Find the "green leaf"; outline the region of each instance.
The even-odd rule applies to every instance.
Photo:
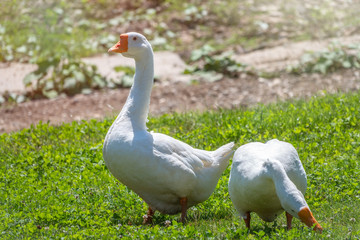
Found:
[[[81,93],[87,95],[92,93],[93,91],[89,88],[85,88],[81,90]]]
[[[57,91],[53,90],[49,90],[51,91],[43,91],[44,96],[45,96],[50,99],[56,98],[58,95]]]
[[[34,73],[36,72],[32,72],[28,74],[24,77],[23,82],[26,87],[33,85],[31,84],[37,81],[42,77],[43,77],[43,74],[39,73],[39,74]]]
[[[67,90],[71,90],[76,88],[77,83],[76,79],[72,77],[69,77],[65,79],[64,82],[63,88]]]
[[[353,63],[354,67],[359,68],[360,68],[360,65],[358,60],[355,60]]]
[[[200,59],[205,56],[207,56],[214,51],[214,47],[213,49],[210,45],[205,45],[200,49],[198,49],[194,50],[191,54],[191,58],[190,56],[191,61],[196,61]]]
[[[26,97],[22,94],[21,94],[17,96],[16,101],[17,103],[21,103],[25,101],[26,99]]]
[[[0,24],[0,34],[4,34],[6,32],[6,28]]]
[[[67,76],[68,76],[72,73],[71,72],[70,70],[65,68],[66,69],[64,69],[61,71],[62,75]]]
[[[123,66],[122,66],[118,65],[120,66],[116,66],[112,69],[114,69],[114,71],[119,72],[124,72],[126,74],[131,75],[135,74],[135,70],[133,67]]]
[[[93,77],[93,82],[92,87],[97,88],[102,88],[106,86],[106,82],[103,77],[99,76],[100,75],[96,75],[94,76]]]
[[[54,81],[51,79],[49,79],[45,81],[45,83],[44,90],[49,91],[49,90],[53,90],[55,87]]]
[[[350,61],[344,61],[342,64],[344,68],[350,68],[352,65]]]
[[[64,11],[63,9],[59,7],[56,7],[52,10],[59,15],[61,15],[65,12]]]
[[[4,103],[6,100],[0,93],[0,104]]]
[[[19,47],[15,50],[19,53],[23,53],[27,52],[27,47],[24,45]]]
[[[200,76],[202,80],[210,82],[213,82],[221,80],[223,78],[223,74],[212,71],[205,72],[201,71],[199,72],[197,72],[196,75]]]
[[[131,87],[133,83],[133,78],[132,76],[124,75],[122,78],[122,86],[125,87]]]
[[[199,69],[197,67],[193,66],[188,66],[184,71],[183,73],[186,74],[191,74],[197,71]]]
[[[79,82],[84,83],[86,79],[84,74],[82,72],[78,71],[74,71],[73,74],[74,78]]]

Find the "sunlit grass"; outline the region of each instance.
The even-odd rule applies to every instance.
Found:
[[[157,118],[151,118],[148,126],[150,130],[167,134],[199,148],[211,150],[233,140],[237,146],[253,141],[265,141],[275,138],[292,143],[297,149],[308,176],[308,187],[306,199],[315,216],[324,229],[323,235],[315,234],[295,218],[293,231],[286,231],[285,217],[281,215],[275,223],[265,223],[254,214],[252,224],[252,229],[249,234],[243,222],[239,220],[228,195],[227,186],[230,167],[224,172],[214,193],[207,201],[188,210],[188,223],[184,226],[178,222],[179,216],[169,216],[156,213],[153,226],[142,226],[142,217],[146,211],[146,206],[138,196],[114,179],[107,169],[102,159],[102,141],[113,119],[66,124],[56,127],[43,124],[16,133],[0,135],[1,180],[0,185],[0,237],[4,239],[25,238],[59,238],[64,237],[92,239],[125,237],[130,239],[189,238],[248,238],[252,239],[281,238],[313,239],[318,238],[342,239],[347,238],[359,239],[360,201],[359,163],[360,143],[360,114],[358,106],[360,101],[360,93],[354,94],[314,97],[308,101],[300,101],[286,102],[240,110],[221,110],[212,112],[165,115]],[[168,219],[171,223],[169,227],[164,226]]]

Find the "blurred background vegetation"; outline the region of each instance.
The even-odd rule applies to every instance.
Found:
[[[0,62],[21,62],[38,64],[38,70],[28,75],[23,82],[28,85],[36,81],[33,91],[27,96],[32,98],[47,97],[55,97],[60,93],[71,95],[116,84],[106,82],[105,78],[99,75],[95,66],[90,66],[82,62],[81,58],[105,53],[109,47],[117,41],[120,33],[135,31],[145,34],[151,42],[155,50],[169,50],[177,52],[186,61],[191,63],[194,52],[206,45],[211,46],[214,54],[224,51],[242,53],[281,44],[288,41],[319,39],[357,34],[360,30],[360,2],[348,0],[321,0],[317,1],[281,0],[246,0],[242,1],[232,0],[225,1],[213,0],[202,1],[198,0],[185,1],[173,0],[128,1],[124,0],[3,0],[0,4]],[[240,64],[234,63],[236,70]],[[220,66],[225,65],[221,61]]]

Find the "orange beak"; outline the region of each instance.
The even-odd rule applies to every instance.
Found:
[[[307,225],[308,227],[312,227],[314,226],[313,230],[321,233],[323,229],[320,225],[315,219],[312,214],[309,208],[305,207],[299,211],[298,215],[301,221]]]
[[[128,35],[126,34],[121,34],[120,37],[120,41],[117,43],[112,47],[107,51],[110,52],[123,53],[128,51]]]

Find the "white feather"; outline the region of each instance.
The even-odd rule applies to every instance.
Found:
[[[212,194],[221,175],[227,166],[232,153],[233,143],[227,144],[215,151],[207,151],[196,149],[185,143],[166,135],[147,131],[146,124],[154,73],[153,64],[153,53],[150,45],[143,35],[136,33],[128,33],[128,51],[122,55],[136,59],[136,71],[133,85],[130,91],[129,96],[121,112],[110,128],[104,141],[103,156],[106,164],[111,173],[121,182],[134,191],[154,210],[169,214],[174,214],[181,211],[180,198],[186,197],[188,208],[207,199]]]

